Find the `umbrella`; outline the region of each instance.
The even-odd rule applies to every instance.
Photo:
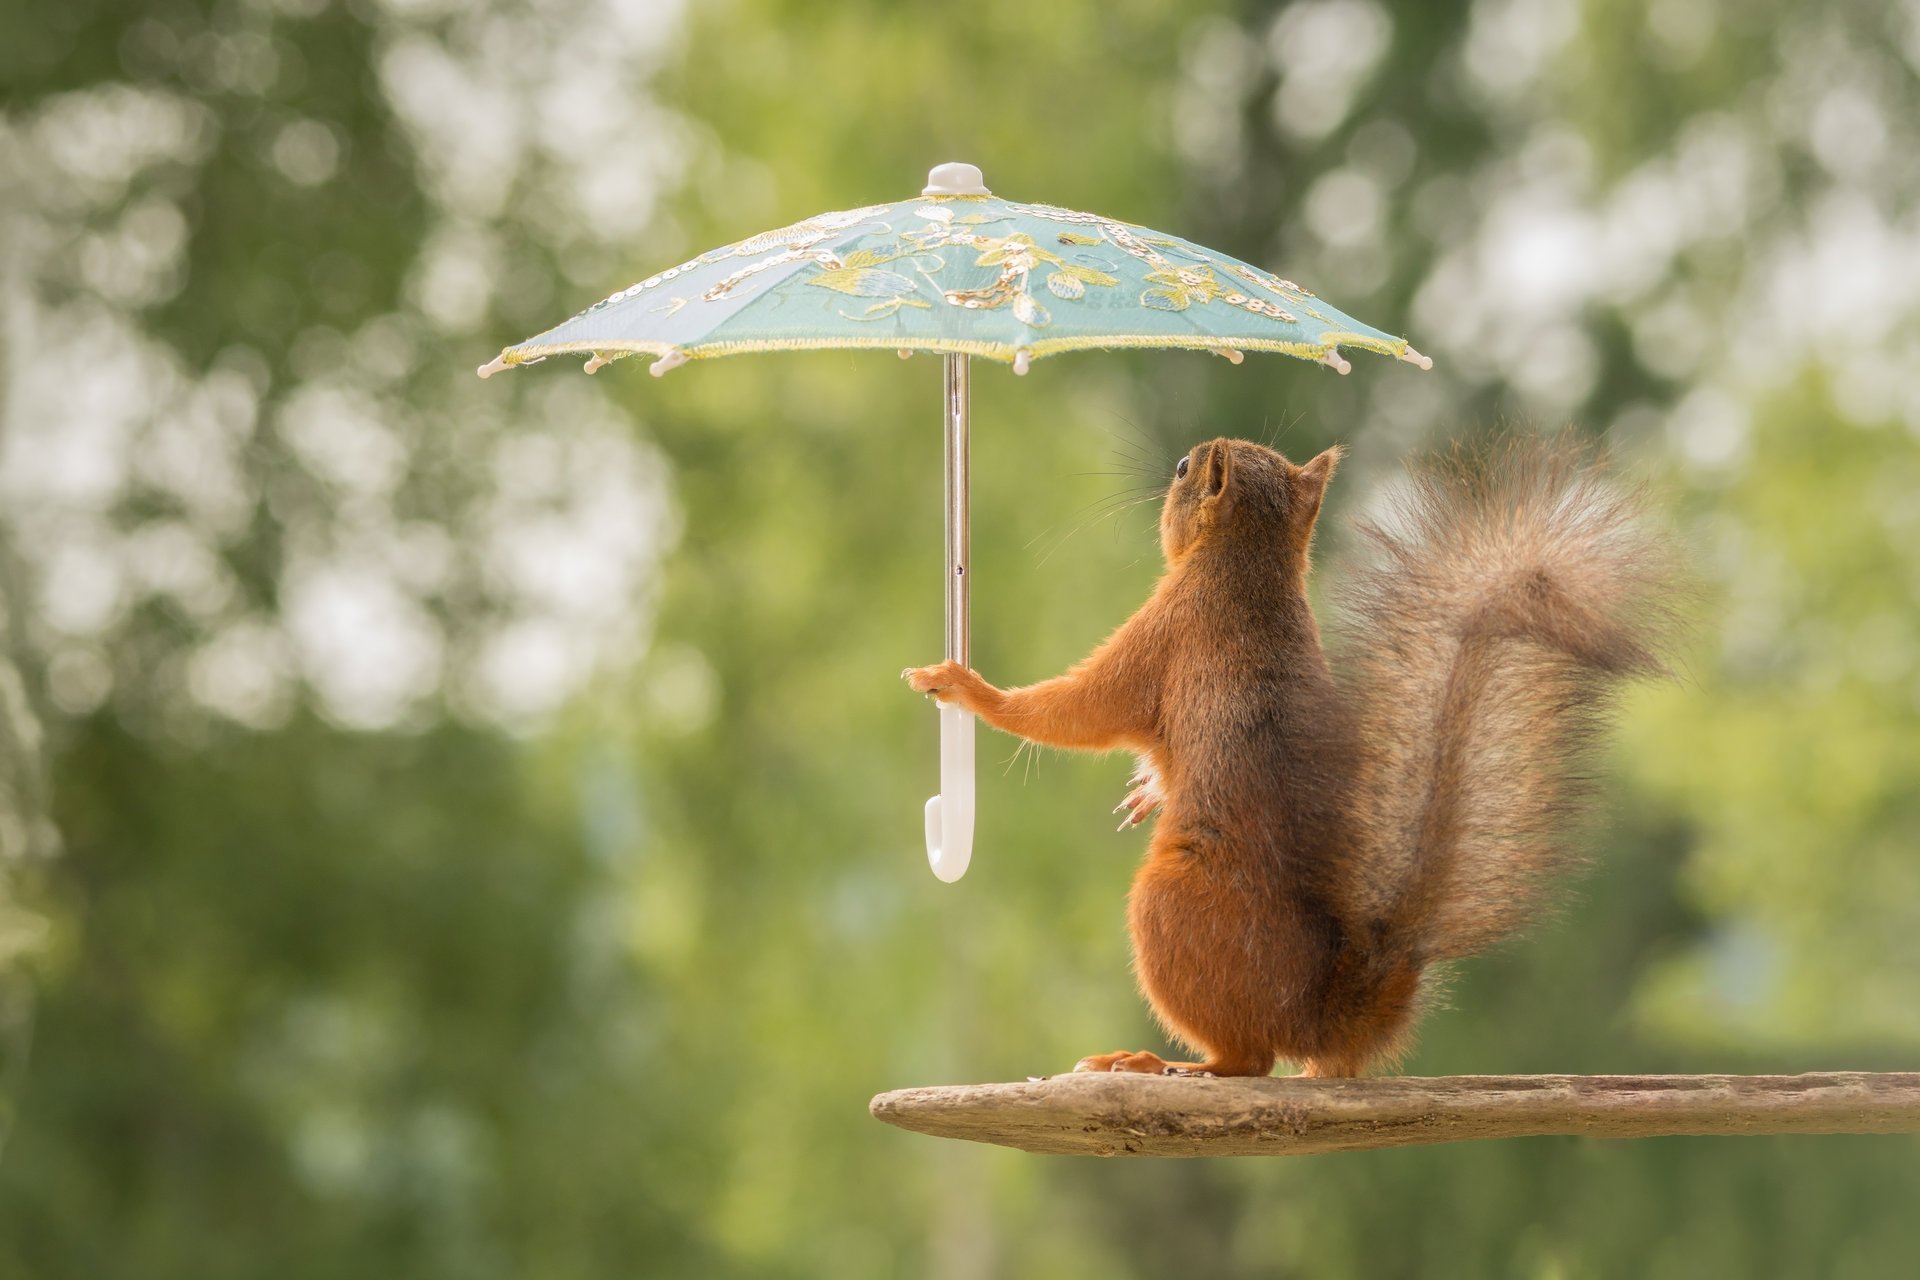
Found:
[[[1398,338],[1356,321],[1292,282],[1233,257],[1119,219],[993,196],[972,164],[937,165],[920,197],[823,214],[707,252],[623,289],[549,331],[509,348],[478,371],[483,376],[564,353],[586,354],[588,374],[625,355],[650,354],[656,377],[690,361],[748,352],[863,347],[944,356],[946,556],[946,658],[969,662],[969,359],[976,356],[1007,363],[1023,375],[1033,361],[1066,351],[1127,346],[1208,350],[1239,364],[1245,351],[1271,351],[1314,360],[1347,373],[1341,347],[1373,351],[1429,368],[1432,362]],[[927,854],[937,877],[957,881],[970,861],[974,808],[973,717],[943,705],[941,719],[941,790],[925,807]]]

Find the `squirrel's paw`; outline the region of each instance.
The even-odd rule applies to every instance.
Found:
[[[1164,796],[1153,786],[1143,784],[1136,786],[1112,812],[1126,814],[1117,830],[1124,831],[1130,827],[1138,825],[1161,806]]]
[[[939,697],[966,685],[973,676],[971,671],[961,663],[949,660],[936,665],[918,668],[907,668],[902,673],[902,677],[914,691]]]
[[[1212,1073],[1195,1063],[1169,1063],[1150,1051],[1120,1051],[1081,1059],[1074,1067],[1075,1072],[1120,1072],[1144,1074],[1211,1077]]]
[[[1147,757],[1143,756],[1136,771],[1129,780],[1130,792],[1112,812],[1127,814],[1117,829],[1121,831],[1140,824],[1163,804],[1165,798],[1158,773]]]

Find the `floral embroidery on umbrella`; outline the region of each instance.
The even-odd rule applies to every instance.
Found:
[[[911,296],[918,290],[918,281],[897,271],[886,269],[886,264],[916,256],[912,254],[887,255],[869,249],[860,249],[847,254],[845,258],[805,280],[806,285],[834,290],[852,296],[882,299],[870,305],[858,316],[842,311],[838,313],[847,319],[876,319],[891,315],[904,306],[928,309],[931,303]],[[926,274],[916,261],[915,268]]]
[[[718,301],[730,296],[737,287],[765,271],[799,261],[813,261],[829,269],[839,268],[842,264],[838,256],[829,250],[817,250],[805,245],[796,245],[741,268],[718,281],[701,295],[703,301]]]
[[[1033,273],[1045,266],[1044,282],[1051,294],[1066,301],[1084,298],[1088,287],[1113,287],[1119,279],[1094,267],[1067,262],[1063,257],[1040,247],[1029,234],[1017,232],[1003,237],[984,236],[965,228],[1003,220],[1003,216],[970,213],[956,218],[950,209],[927,205],[915,211],[929,219],[925,229],[905,236],[922,250],[959,245],[979,250],[975,266],[1000,269],[997,279],[981,289],[944,289],[941,296],[948,304],[973,309],[990,309],[1009,305],[1015,317],[1030,327],[1039,328],[1051,323],[1051,316],[1030,292]]]
[[[1194,268],[1170,268],[1153,271],[1144,276],[1147,282],[1160,287],[1142,291],[1141,304],[1160,310],[1180,311],[1195,303],[1208,303],[1221,294],[1221,286],[1208,267]]]
[[[1310,292],[1291,281],[1240,263],[1230,263],[1230,271],[1244,280],[1286,297],[1295,302],[1304,302],[1314,297]]]
[[[1195,303],[1203,304],[1217,300],[1250,312],[1289,322],[1296,318],[1279,306],[1223,286],[1210,267],[1170,267],[1146,274],[1144,280],[1159,287],[1143,291],[1140,299],[1143,305],[1160,310],[1180,311]]]
[[[707,253],[694,261],[703,263],[716,261],[729,256],[746,256],[768,248],[796,244],[814,244],[827,235],[888,211],[889,205],[874,205],[851,210],[824,213]]]
[[[1030,291],[1032,273],[1043,265],[1051,268],[1044,280],[1050,292],[1064,300],[1084,298],[1087,286],[1110,287],[1118,283],[1116,277],[1093,268],[1066,262],[1062,257],[1039,247],[1028,234],[1018,233],[995,239],[955,234],[954,240],[982,249],[975,266],[1000,268],[1000,277],[984,289],[946,291],[943,296],[949,304],[967,307],[997,307],[1011,301],[1014,316],[1031,327],[1045,327],[1051,318],[1045,308],[1034,299]]]
[[[1138,259],[1157,268],[1144,279],[1161,287],[1145,290],[1141,296],[1141,304],[1160,310],[1180,311],[1190,305],[1218,300],[1237,308],[1286,322],[1296,322],[1296,317],[1281,306],[1223,287],[1213,273],[1213,260],[1202,252],[1174,240],[1142,238],[1126,225],[1096,215],[1044,205],[1009,204],[1009,209],[1053,221],[1097,226],[1108,241]],[[1253,269],[1234,267],[1236,276],[1295,302],[1313,296],[1292,283]],[[1203,266],[1181,266],[1153,247],[1157,244],[1199,261]],[[1065,243],[1099,243],[1099,238],[1064,231],[1059,238]]]
[[[770,248],[787,247],[787,252],[778,254],[728,277],[702,295],[704,301],[718,300],[744,280],[761,271],[796,260],[816,256],[804,251],[836,232],[885,212],[892,206],[876,205],[842,211],[828,212],[709,251],[630,286],[587,307],[580,315],[589,315],[702,267],[731,257],[744,257]]]

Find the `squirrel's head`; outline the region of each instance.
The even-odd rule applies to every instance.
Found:
[[[1332,446],[1302,465],[1295,465],[1278,452],[1255,443],[1221,438],[1196,446],[1178,462],[1161,514],[1161,541],[1168,564],[1176,564],[1204,543],[1256,546],[1279,561],[1296,561],[1303,570],[1313,531],[1328,483],[1342,454],[1339,446]]]

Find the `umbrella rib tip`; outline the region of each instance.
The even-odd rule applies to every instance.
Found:
[[[1031,360],[1031,351],[1026,348],[1020,348],[1015,352],[1012,364],[1014,374],[1023,376],[1029,371]]]
[[[1408,345],[1404,349],[1399,358],[1418,367],[1423,370],[1431,370],[1433,366],[1432,358],[1424,355]]]
[[[657,378],[687,362],[689,358],[683,350],[676,347],[663,352],[649,367],[649,373]]]
[[[1320,357],[1320,362],[1326,364],[1340,374],[1345,375],[1351,371],[1351,363],[1341,356],[1337,348],[1332,348]]]
[[[485,379],[496,373],[511,367],[507,361],[504,352],[476,370],[478,377]]]
[[[582,368],[586,374],[593,375],[601,368],[613,362],[615,357],[598,352],[593,352]]]

